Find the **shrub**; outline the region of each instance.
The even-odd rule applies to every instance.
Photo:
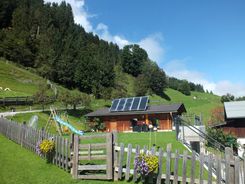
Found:
[[[99,118],[95,118],[89,122],[89,126],[91,130],[98,131],[106,129],[105,128],[105,123]]]
[[[234,151],[237,151],[239,144],[237,143],[237,139],[234,135],[230,134],[228,134],[224,133],[221,129],[209,128],[208,126],[207,131],[207,133],[209,137],[211,137],[221,144],[225,146],[226,147],[232,147]],[[220,151],[224,151],[224,148],[220,147],[213,142],[214,141],[208,138],[206,144],[206,146],[216,148],[214,149],[219,149]]]

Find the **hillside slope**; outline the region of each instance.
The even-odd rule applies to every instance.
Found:
[[[38,85],[46,81],[42,78],[26,70],[22,69],[7,61],[0,60],[0,76],[1,80],[0,81],[0,85],[3,89],[8,88],[12,91],[8,91],[0,90],[0,97],[23,96],[30,96],[34,94],[38,89]]]
[[[40,85],[43,84],[47,84],[47,80],[30,71],[23,69],[11,62],[6,60],[0,59],[0,88],[0,98],[3,97],[14,97],[19,96],[17,97],[26,96],[31,96],[35,94],[38,90]],[[62,90],[67,90],[67,89],[59,85],[55,85],[57,88],[57,90],[64,91]],[[6,87],[10,89],[10,91],[5,91]]]
[[[12,91],[6,91],[0,90],[0,97],[15,96],[30,96],[36,93],[38,86],[42,83],[46,83],[45,79],[39,76],[17,66],[8,61],[0,60],[0,87],[4,88],[10,88]],[[150,96],[150,104],[163,104],[180,103],[184,103],[188,114],[192,114],[201,115],[205,123],[209,120],[210,115],[210,111],[214,108],[222,105],[220,101],[220,97],[212,94],[196,92],[192,92],[190,97],[183,94],[178,91],[168,88],[165,91],[166,96],[163,98],[159,96],[155,95]],[[124,74],[125,76],[128,94],[130,96],[134,96],[134,92],[133,88],[135,78],[127,74]],[[106,101],[101,99],[102,100],[93,100],[91,106],[93,110],[101,108],[106,105],[110,105],[110,101]],[[67,90],[67,89],[57,85],[58,90]]]
[[[215,107],[222,106],[222,104],[220,101],[220,97],[216,95],[206,93],[196,92],[192,91],[190,96],[187,96],[177,91],[169,88],[165,90],[166,98],[163,98],[159,96],[155,95],[151,96],[150,99],[150,104],[164,104],[179,103],[183,103],[185,106],[188,114],[191,115],[195,114],[199,116],[202,116],[204,123],[208,123],[207,122],[210,118],[211,114],[211,110],[215,108]]]

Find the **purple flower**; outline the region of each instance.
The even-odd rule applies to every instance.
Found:
[[[42,141],[38,141],[36,145],[36,153],[40,156],[42,156],[42,151],[41,153],[40,145]]]

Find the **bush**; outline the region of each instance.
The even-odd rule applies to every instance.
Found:
[[[221,144],[225,146],[226,147],[232,147],[234,151],[237,151],[239,144],[237,143],[237,139],[234,135],[230,134],[225,134],[221,129],[217,129],[208,127],[207,129],[207,133],[209,137],[211,137]],[[206,146],[216,148],[214,149],[219,149],[220,151],[224,151],[224,148],[220,147],[217,148],[215,144],[212,142],[214,141],[208,138],[206,144]]]
[[[94,118],[93,120],[89,122],[89,126],[91,130],[97,131],[104,130],[105,129],[105,125],[103,121],[99,118]]]

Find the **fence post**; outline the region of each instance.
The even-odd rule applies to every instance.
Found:
[[[107,179],[112,179],[113,174],[112,170],[113,172],[113,162],[112,158],[113,154],[112,150],[113,146],[112,137],[112,133],[107,133],[106,137],[107,147],[106,146],[107,152],[107,173],[106,171],[107,175]]]
[[[162,148],[159,149],[158,164],[158,168],[157,179],[157,183],[156,181],[157,184],[161,184],[162,172],[163,157],[163,152]]]
[[[170,144],[168,144],[167,147],[167,151],[166,166],[166,179],[165,183],[167,184],[171,184],[170,183],[171,167],[170,169],[171,165],[171,149],[172,145]]]
[[[234,164],[235,174],[234,178],[235,182],[235,184],[239,184],[240,169],[240,158],[236,156],[234,160]]]
[[[118,158],[119,154],[117,150],[116,152],[116,149],[115,149],[118,144],[117,141],[118,141],[117,138],[118,138],[117,136],[117,132],[115,131],[112,132],[113,144],[113,155],[112,160],[114,160],[113,167],[113,175],[114,181],[118,181],[118,171],[117,173],[115,168],[118,167]]]
[[[231,148],[227,147],[225,149],[225,158],[226,164],[225,162],[226,166],[226,174],[225,179],[226,177],[226,183],[235,183],[234,178],[234,166],[235,165],[231,166],[231,161],[235,162],[234,161],[233,150]]]
[[[79,137],[78,135],[74,135],[73,150],[72,166],[72,172],[73,170],[72,174],[74,179],[78,179],[78,169],[79,153]]]

